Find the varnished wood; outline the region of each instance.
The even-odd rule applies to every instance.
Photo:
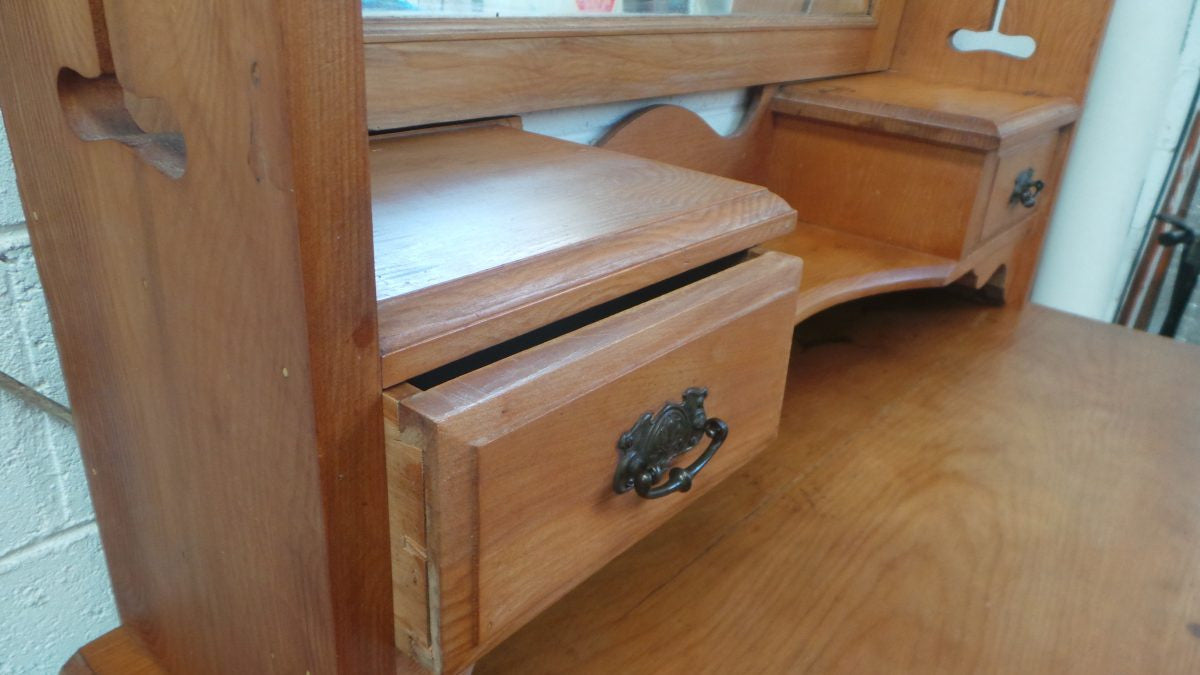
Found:
[[[797,256],[804,261],[805,266],[794,321],[799,322],[826,308],[855,299],[905,289],[938,287],[947,284],[956,264],[954,260],[883,243],[876,240],[803,223],[792,234],[765,243],[764,248]]]
[[[959,53],[951,47],[946,37],[959,28],[984,29],[990,25],[995,4],[966,0],[913,0],[906,5],[891,69],[904,75],[933,82],[1054,97],[1062,96],[1083,104],[1112,7],[1112,0],[1065,0],[1048,4],[1034,0],[1009,0],[1001,31],[1035,37],[1038,51],[1027,61],[987,52]],[[1031,291],[1051,209],[1043,209],[1031,219],[1029,234],[1015,252],[1006,283],[1013,302],[1024,303]],[[1056,173],[1060,173],[1075,133],[1072,127],[1062,138],[1062,150],[1056,160]],[[1057,192],[1057,184],[1051,184],[1049,198]]]
[[[98,675],[119,673],[125,675],[166,675],[166,673],[147,651],[144,644],[126,628],[116,628],[87,644],[71,657],[61,670],[62,675]]]
[[[1051,99],[918,83],[906,94],[910,79],[884,74],[839,79],[813,85],[811,92],[795,84],[772,96],[768,89],[754,100],[740,129],[725,138],[715,133],[698,115],[677,106],[654,106],[631,114],[599,142],[605,147],[705,171],[755,181],[765,181],[797,203],[810,220],[846,218],[867,237],[804,222],[792,233],[766,243],[764,247],[804,258],[807,268],[797,306],[797,322],[836,303],[894,290],[943,286],[961,280],[978,289],[991,281],[1007,283],[1008,268],[1015,265],[1029,212],[1008,201],[1016,175],[1028,167],[1053,186],[1058,167],[1053,160],[1062,138],[1055,125],[1072,122],[1078,107],[1066,99]],[[879,152],[880,140],[873,130],[890,128],[900,150],[893,153],[887,170],[874,170],[862,157]],[[805,115],[812,109],[823,124],[811,125],[811,133],[797,139],[786,119],[778,131],[764,101],[783,116]],[[850,130],[872,130],[860,136],[844,131],[858,149],[826,150],[832,142],[825,122]],[[960,166],[944,166],[936,176],[928,175],[943,157],[958,157],[971,171],[964,182]],[[942,238],[944,256],[921,251],[929,236]],[[919,205],[901,183],[928,182]],[[837,85],[861,98],[851,100],[852,115],[843,115],[847,97]],[[960,208],[958,224],[950,224],[944,216]],[[775,175],[762,175],[773,152]],[[963,146],[964,152],[944,150],[942,146]],[[887,125],[895,119],[905,122],[893,128]],[[980,154],[984,148],[993,148],[995,154]],[[879,96],[875,104],[862,96]]]
[[[998,154],[994,180],[987,198],[987,207],[977,239],[984,242],[1047,206],[1053,193],[1041,193],[1037,199],[1037,205],[1031,208],[1011,199],[1017,184],[1016,179],[1027,170],[1033,169],[1033,178],[1049,184],[1057,182],[1057,175],[1054,171],[1057,153],[1064,149],[1060,145],[1060,135],[1056,130],[1021,144],[1004,148]]]
[[[1023,303],[1019,294],[1021,290],[1012,284],[1009,276],[1019,273],[1022,261],[1022,253],[1029,240],[1035,233],[1032,229],[1036,218],[1029,218],[976,246],[972,252],[959,261],[946,280],[978,290],[989,284],[997,285],[1001,300],[1014,300],[1013,305],[1018,307]],[[1002,273],[999,278],[994,278],[998,273]]]
[[[359,13],[356,3],[248,0],[150,4],[132,1],[19,0],[0,4],[0,96],[39,271],[46,293],[124,635],[137,640],[167,672],[388,673],[393,660],[382,445]],[[147,154],[162,139],[137,125],[120,91],[159,101],[171,111],[188,149],[178,177]],[[104,667],[84,649],[83,658],[94,668]],[[60,91],[60,69],[72,82]]]
[[[974,150],[927,144],[923,141],[882,134],[866,133],[853,129],[784,116],[777,120],[769,183],[773,190],[798,209],[798,220],[955,260],[963,254],[968,226],[983,216],[991,176],[985,173],[985,155]]]
[[[856,18],[838,26],[814,25],[768,30],[678,32],[617,34],[589,31],[582,35],[518,37],[378,41],[379,37],[369,35],[366,47],[366,69],[369,128],[384,129],[554,108],[875,71],[888,67],[905,0],[880,0],[873,25],[864,25]]]
[[[1008,57],[953,52],[943,36],[926,34],[929,25],[967,27],[975,17],[994,8],[958,0],[942,3],[919,0],[908,5],[901,34],[906,40],[896,50],[906,54],[889,72],[785,86],[772,103],[784,121],[773,125],[767,185],[799,208],[800,219],[959,261],[958,270],[977,271],[963,264],[971,257],[1004,267],[1009,296],[1018,303],[1027,298],[1061,169],[1110,4],[1106,2],[1032,10],[1025,2],[1013,3],[1024,30],[1038,36],[1042,46],[1031,60],[1015,66]],[[705,139],[698,122],[680,111],[650,112],[631,117],[606,142],[628,139],[619,147],[637,153],[639,144],[659,160],[684,164],[705,162],[710,169],[743,170],[721,154],[739,146]],[[1015,177],[1013,162],[1029,158],[1052,179],[1032,215],[1010,207],[1003,193]],[[1007,242],[1008,260],[996,260],[996,235],[1019,225],[1029,234],[1023,241]],[[917,184],[913,189],[894,190],[904,177]],[[971,155],[969,150],[993,152],[1007,148],[1001,155]],[[654,142],[660,138],[688,139],[687,143]],[[692,143],[710,152],[693,153]],[[1079,23],[1073,32],[1065,27],[1071,21]],[[860,137],[847,129],[862,129]],[[976,283],[987,280],[974,273]]]
[[[957,29],[986,30],[991,24],[996,3],[973,0],[908,0],[901,25],[891,69],[913,77],[939,83],[1048,96],[1064,96],[1078,103],[1083,101],[1111,10],[1112,0],[1058,0],[1051,2],[1036,0],[1009,0],[1001,29],[1007,33],[1033,36],[1039,47],[1031,59],[1021,60],[990,52],[959,53],[949,43],[948,36]]]
[[[726,138],[716,134],[695,114],[676,106],[656,106],[631,114],[600,141],[603,146],[675,164],[767,184],[798,205],[808,223],[797,235],[772,242],[769,247],[798,254],[815,264],[799,300],[797,320],[834,303],[886,290],[943,285],[969,273],[973,284],[985,284],[999,267],[1019,267],[1023,243],[1001,234],[1028,218],[1032,212],[1009,201],[1015,177],[1028,167],[1051,186],[1037,209],[1051,201],[1067,137],[1057,131],[1075,120],[1079,108],[1071,99],[1034,96],[928,83],[891,72],[788,86],[772,96],[768,90],[754,101],[740,129]],[[765,97],[783,120],[777,123],[761,106]],[[812,223],[843,227],[845,234]],[[821,270],[830,270],[829,284]]]
[[[396,407],[399,432],[388,454],[410,456],[409,446],[421,447],[424,463],[431,616],[434,620],[433,666],[451,672],[470,663],[575,584],[745,462],[776,434],[800,262],[788,255],[766,254],[569,334],[420,393],[388,392],[387,405]],[[707,387],[707,413],[727,421],[731,436],[688,493],[650,501],[612,491],[616,439],[646,412],[654,412],[690,387]],[[393,475],[394,487],[410,481],[406,476]],[[389,462],[394,471],[409,462]]]
[[[1078,105],[1069,99],[1036,96],[924,82],[891,72],[850,78],[843,86],[836,81],[787,86],[775,96],[776,119],[767,185],[797,207],[799,221],[839,230],[958,262],[954,274],[969,274],[975,286],[1003,279],[1007,295],[1019,303],[1026,298],[1046,215],[1052,205]],[[1046,187],[1031,209],[1011,200],[1017,176],[1029,168]],[[1013,240],[1015,227],[1028,234],[1025,240]],[[1005,275],[993,276],[1003,266]]]
[[[990,283],[998,285],[999,300],[1007,296],[1007,268],[1014,264],[1017,249],[1029,233],[1027,224],[1017,226],[992,239],[961,260],[948,259],[813,225],[800,224],[793,233],[765,243],[762,248],[797,256],[804,261],[805,269],[798,296],[795,319],[798,323],[827,308],[849,301],[901,290],[944,287],[956,283],[978,291]],[[995,278],[1003,269],[1004,275]]]
[[[938,297],[879,302],[801,334],[792,362],[781,437],[759,459],[625,554],[483,660],[477,673],[653,673],[669,667],[685,672],[1193,672],[1200,666],[1194,599],[1200,587],[1200,506],[1194,486],[1200,479],[1200,422],[1191,414],[1188,396],[1200,374],[1200,351],[1186,346],[1030,306],[1023,313],[985,309]]]
[[[436,667],[432,651],[433,637],[431,631],[427,562],[424,453],[413,435],[401,427],[399,417],[399,401],[420,392],[415,387],[405,384],[394,387],[383,394],[383,409],[387,463],[395,635],[397,647],[427,669]]]
[[[371,144],[376,265],[384,384],[389,386],[547,323],[788,232],[795,222],[792,209],[764,188],[503,127],[486,127],[405,138]]]
[[[1075,122],[1080,107],[1072,98],[1041,96],[924,81],[894,71],[790,85],[782,88],[772,100],[772,109],[785,114],[847,126],[862,128],[950,145],[993,151],[1005,144],[1017,144]]]
[[[1006,264],[1005,294],[1011,303],[1020,305],[1027,302],[1032,292],[1042,248],[1049,222],[1062,182],[1059,178],[1063,175],[1076,129],[1072,126],[1059,131],[1056,142],[1058,146],[1052,161],[1046,188],[1040,197],[1037,211],[1023,223],[1029,233],[1017,243],[1010,259]]]
[[[866,230],[873,238],[803,222],[793,233],[766,242],[763,247],[803,258],[806,269],[797,303],[796,322],[837,303],[896,290],[945,286],[964,278],[976,289],[989,282],[1000,268],[1011,266],[1027,227],[1013,227],[1023,213],[1008,204],[1008,194],[995,193],[1016,176],[1011,167],[997,172],[999,157],[980,162],[976,195],[999,201],[983,220],[977,217],[957,229],[959,246],[970,245],[971,252],[960,258],[939,256],[881,241],[897,223],[888,220],[898,209],[885,203],[872,206],[879,217]],[[799,113],[804,110],[778,103],[786,97],[767,90],[757,94],[740,128],[728,136],[717,135],[697,114],[677,106],[654,106],[638,111],[621,121],[598,143],[604,147],[703,171],[753,181],[761,181],[771,151],[778,148],[780,164],[801,156],[815,175],[830,167],[809,155],[818,144],[780,142],[775,136],[771,107]],[[1028,137],[1014,111],[1042,110],[1048,99],[951,88],[945,108],[958,124],[992,140],[984,146],[998,148],[1001,140]],[[847,176],[832,175],[795,198],[819,203],[833,192],[857,202],[856,195],[842,192]],[[1032,154],[1039,158],[1058,136],[1043,134],[1040,144],[1021,144],[1005,150],[1006,163],[1015,166]],[[910,106],[940,107],[937,87],[927,86],[907,99]],[[921,162],[926,145],[910,144],[900,161]],[[925,134],[922,129],[897,128],[897,134],[910,132],[927,141],[951,140],[943,136]],[[990,106],[968,101],[972,92],[984,98],[995,95],[1003,105]],[[883,112],[918,121],[920,112],[912,108],[897,112],[894,108]],[[1039,161],[1036,174],[1043,179],[1056,174]],[[863,191],[887,189],[872,181],[861,181]],[[831,81],[825,86],[848,79],[850,86],[873,75]],[[1048,106],[1055,111],[1076,108],[1060,102]],[[939,211],[936,190],[927,208]],[[931,220],[915,211],[914,221]],[[852,161],[860,155],[847,154]],[[852,117],[847,124],[861,121]]]
[[[736,130],[725,136],[719,134],[694,112],[675,105],[658,105],[636,111],[612,127],[596,144],[601,147],[712,174],[758,184],[766,182],[766,167],[771,148],[773,118],[770,112],[777,86],[760,87],[754,94],[743,120]]]
[[[603,444],[607,474],[614,444],[581,426],[614,426],[618,406],[651,395],[656,405],[704,374],[733,396],[711,400],[736,421],[734,436],[690,497],[709,488],[773,433],[791,320],[860,295],[967,278],[976,287],[1003,277],[1029,278],[1047,208],[1024,219],[986,214],[1005,178],[1004,153],[1045,161],[1021,140],[1049,136],[1065,105],[1034,103],[1012,122],[1028,92],[1080,102],[1108,4],[1066,0],[1051,10],[1014,0],[1010,16],[1037,21],[1043,55],[1017,67],[971,56],[945,64],[940,20],[968,20],[967,0],[878,0],[874,18],[810,22],[668,20],[663,31],[640,33],[629,20],[550,28],[531,22],[486,35],[460,22],[439,33],[364,31],[357,3],[275,0],[139,3],[130,0],[13,0],[0,6],[0,94],[79,431],[123,627],[79,650],[64,671],[396,673],[432,668],[456,673],[680,505],[595,507],[578,491],[560,504],[547,497],[561,478],[593,478]],[[864,231],[873,241],[807,227],[779,246],[809,257],[816,273],[795,301],[797,261],[769,253],[640,307],[422,393],[402,384],[380,406],[380,391],[418,372],[789,230],[795,214],[768,190],[633,157],[638,154],[794,191],[802,171],[779,170],[780,147],[798,157],[805,144],[777,129],[761,100],[738,134],[722,140],[675,108],[651,110],[604,141],[625,155],[524,135],[512,115],[531,110],[881,70],[891,63],[912,80],[876,102],[897,124],[870,133],[925,144],[916,160],[898,151],[883,164],[960,187],[948,210],[969,215],[965,230],[931,227],[932,198],[898,200]],[[705,630],[769,647],[731,667],[780,654],[775,631],[729,627],[728,589],[688,564],[719,555],[717,569],[756,546],[771,528],[806,544],[806,524],[779,516],[776,500],[827,488],[845,475],[876,478],[873,495],[924,488],[919,464],[947,445],[901,425],[950,384],[903,390],[901,373],[919,381],[946,361],[964,366],[994,394],[1006,390],[976,351],[1019,373],[1024,366],[982,340],[947,356],[931,347],[913,357],[908,333],[873,349],[922,361],[924,369],[833,357],[843,376],[826,398],[821,379],[802,381],[787,415],[808,429],[725,498],[698,502],[689,535],[662,541],[677,553],[650,561],[606,599],[634,618],[667,606],[667,630],[705,615]],[[915,121],[896,112],[929,93],[917,80],[1019,93],[958,93],[958,117],[926,99],[927,117]],[[745,576],[767,616],[783,602],[803,608],[822,586],[773,588],[771,575]],[[862,443],[858,463],[815,462],[806,447],[840,442],[847,429]],[[366,130],[511,116],[377,139],[370,167]],[[602,652],[605,657],[670,654],[646,632]],[[840,184],[816,181],[824,189],[799,200],[805,208],[871,208],[830,195]],[[697,597],[694,607],[648,599],[653,585]],[[965,395],[944,404],[954,433],[969,420]],[[842,106],[839,130],[861,129],[862,102]],[[958,333],[936,333],[937,349],[982,323],[946,320]],[[871,472],[889,456],[905,463],[897,481]],[[761,560],[806,565],[794,545]],[[830,566],[882,565],[887,559],[846,555]],[[602,639],[595,634],[567,652],[582,658]],[[553,444],[598,449],[581,462]],[[762,523],[766,530],[739,530],[729,517]],[[1080,33],[1059,35],[1072,11]],[[853,417],[879,409],[877,427]],[[811,634],[833,635],[829,622],[817,621]],[[1059,135],[1054,174],[1069,132]],[[371,209],[385,221],[372,235]]]

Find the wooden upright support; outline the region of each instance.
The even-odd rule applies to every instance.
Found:
[[[391,606],[363,82],[360,8],[358,2],[319,0],[7,0],[0,4],[0,94],[39,270],[46,290],[122,624],[118,642],[144,649],[148,658],[170,672],[239,673],[379,673],[393,670]],[[104,672],[106,662],[94,653],[74,659],[68,669]]]

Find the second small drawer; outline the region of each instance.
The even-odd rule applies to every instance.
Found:
[[[1001,149],[996,160],[996,170],[978,242],[984,242],[1012,227],[1037,210],[1044,199],[1042,192],[1050,187],[1048,183],[1054,168],[1053,163],[1059,140],[1059,133],[1055,131],[1038,137],[1017,146]]]
[[[1078,114],[1078,106],[1069,98],[976,89],[954,84],[926,81],[894,71],[788,85],[778,92],[772,102],[775,123],[768,186],[797,210],[799,222],[837,230],[962,263],[961,273],[983,258],[1009,259],[1023,235],[1022,225],[1033,224],[1053,191],[1058,158]]]

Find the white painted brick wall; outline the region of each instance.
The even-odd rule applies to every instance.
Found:
[[[54,673],[80,645],[117,626],[118,622],[74,433],[61,422],[0,390],[0,675]],[[6,138],[0,128],[0,370],[66,405],[67,401],[55,347],[23,219]],[[735,90],[534,113],[524,117],[527,130],[585,143],[595,142],[614,123],[633,110],[652,103],[671,102],[694,109],[722,134],[732,132],[743,118],[747,97],[743,90]]]
[[[78,449],[72,429],[61,421],[0,390],[0,675],[30,675],[55,672],[80,645],[117,626],[117,618]],[[55,347],[20,205],[6,137],[0,128],[0,371],[66,405],[67,400]]]
[[[11,153],[2,124],[0,124],[0,227],[22,222],[24,218],[13,172]]]

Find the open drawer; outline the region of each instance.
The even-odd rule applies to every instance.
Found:
[[[692,466],[705,455],[712,458],[696,476],[692,494],[713,486],[765,446],[777,434],[801,263],[785,254],[768,253],[717,266],[711,274],[491,363],[448,367],[470,371],[447,380],[435,373],[385,391],[385,403],[397,637],[398,646],[435,671],[456,672],[691,501],[690,473],[629,470],[629,478],[616,478],[619,458],[636,467],[635,450],[676,467]]]

